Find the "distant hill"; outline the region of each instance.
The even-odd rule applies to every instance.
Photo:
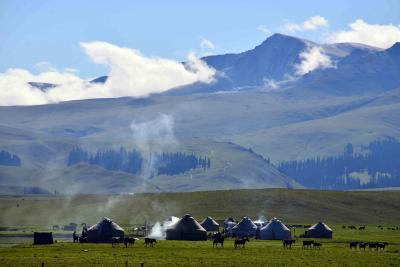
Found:
[[[167,193],[123,195],[90,195],[35,197],[26,196],[18,197],[8,197],[0,196],[2,214],[7,214],[6,226],[35,225],[41,225],[50,226],[54,224],[64,224],[71,222],[93,224],[106,214],[121,225],[133,224],[154,223],[158,221],[163,221],[170,216],[182,216],[187,213],[191,213],[196,219],[201,220],[210,215],[217,220],[223,220],[230,216],[239,221],[244,215],[256,219],[263,214],[268,219],[276,216],[286,224],[312,224],[322,220],[330,225],[364,225],[376,229],[376,225],[391,226],[397,226],[400,219],[400,191],[372,192],[349,192],[306,190],[274,189],[251,189],[245,190],[211,191],[183,193]]]

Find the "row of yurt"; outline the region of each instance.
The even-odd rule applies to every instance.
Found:
[[[264,227],[257,226],[249,217],[243,217],[241,221],[237,223],[231,218],[226,219],[224,223],[225,231],[233,236],[240,237],[256,237],[263,240],[282,240],[291,238],[291,232],[289,228],[284,225],[281,221],[276,218],[271,219]],[[207,231],[211,232],[219,230],[219,224],[209,216],[199,224],[189,213],[170,226],[166,231],[166,240],[190,240],[192,241],[207,240]],[[87,229],[87,233],[88,242],[96,243],[107,242],[111,242],[112,237],[124,237],[124,229],[110,219],[105,217],[96,224]],[[306,232],[306,237],[319,238],[332,238],[332,230],[324,222],[319,222],[309,228]],[[53,244],[52,233],[34,233],[34,244]]]

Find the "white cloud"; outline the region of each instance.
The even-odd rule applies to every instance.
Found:
[[[258,30],[263,33],[263,34],[268,35],[271,33],[269,29],[264,25],[260,25],[257,27],[257,31]]]
[[[295,65],[297,75],[303,75],[317,69],[321,68],[323,68],[321,69],[334,67],[334,65],[329,56],[325,54],[324,53],[322,48],[318,46],[311,46],[306,50],[302,52],[299,56],[301,60],[300,64]]]
[[[315,30],[321,27],[324,27],[328,26],[328,20],[321,16],[314,16],[312,17],[311,17],[307,20],[302,23],[303,24],[288,23],[284,25],[284,30],[289,31],[287,32],[306,31]]]
[[[339,42],[352,42],[365,44],[382,48],[387,48],[391,46],[396,42],[400,42],[400,25],[386,24],[369,24],[365,22],[361,19],[359,19],[349,25],[350,30],[344,31],[338,31],[333,33],[328,37],[328,41],[336,43]]]
[[[34,65],[35,70],[39,72],[53,72],[58,70],[50,63],[46,61],[42,61],[37,63]]]
[[[208,39],[204,38],[201,38],[200,47],[203,50],[211,49],[215,49],[215,47],[216,47],[214,43]]]
[[[22,69],[9,69],[4,73],[0,73],[0,105],[30,105],[56,103],[61,101],[96,98],[131,96],[136,97],[144,97],[150,94],[163,92],[175,87],[186,85],[197,82],[212,83],[215,71],[191,53],[185,65],[172,60],[154,57],[146,57],[138,51],[133,49],[120,47],[104,42],[81,43],[86,53],[95,63],[108,65],[110,69],[109,78],[105,84],[92,84],[82,79],[70,71],[59,72],[51,69],[36,75]],[[45,82],[59,85],[43,91],[28,84],[28,82]]]

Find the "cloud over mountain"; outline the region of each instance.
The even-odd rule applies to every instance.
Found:
[[[62,101],[94,98],[117,97],[127,96],[144,97],[150,94],[163,92],[174,87],[186,85],[197,82],[210,83],[213,79],[215,71],[193,54],[189,54],[185,64],[172,60],[155,57],[148,57],[143,55],[137,50],[118,46],[104,42],[80,43],[87,55],[92,59],[94,63],[107,65],[110,69],[109,77],[105,83],[91,83],[68,71],[60,72],[54,69],[47,69],[37,75],[22,69],[9,69],[4,73],[0,73],[0,105],[32,105],[54,103]],[[31,82],[55,84],[55,86],[42,90],[29,84]]]
[[[395,43],[400,41],[400,25],[386,24],[369,24],[361,19],[357,19],[357,20],[349,25],[350,29],[346,30],[338,31],[331,34],[328,39],[329,42],[338,43],[349,42],[366,44],[372,46],[383,48],[388,48]]]

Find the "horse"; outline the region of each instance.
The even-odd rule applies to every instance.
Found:
[[[153,248],[153,244],[158,242],[155,240],[157,239],[151,238],[146,237],[144,241],[146,243],[144,243],[146,246],[146,248],[149,244],[151,248],[152,246]]]
[[[111,239],[112,247],[119,246],[119,245],[122,241],[122,237],[112,237]]]
[[[218,236],[215,236],[213,242],[213,248],[214,246],[218,247],[218,244],[221,244],[221,247],[223,247],[224,241],[224,236],[222,235]]]
[[[363,249],[365,252],[365,249],[368,245],[368,243],[362,242],[360,242],[358,246],[359,246],[360,250]]]
[[[291,248],[292,244],[296,243],[295,242],[295,240],[283,240],[283,247],[286,248]]]
[[[312,248],[310,247],[314,244],[314,240],[305,240],[304,242],[303,240],[303,245],[302,247],[303,249],[308,248]]]
[[[385,250],[385,247],[389,244],[386,242],[382,242],[384,243],[377,243],[377,245],[376,249],[379,250],[380,249]]]
[[[350,249],[354,249],[353,248],[357,249],[359,242],[357,241],[353,241],[349,243],[349,244]]]
[[[133,246],[136,240],[136,238],[130,237],[125,237],[124,240],[124,244],[126,248],[127,248],[127,247],[132,245]]]
[[[369,241],[368,246],[370,250],[373,249],[377,249],[378,247],[378,243],[376,242],[370,242]]]
[[[234,242],[234,247],[237,248],[239,247],[239,249],[241,244],[243,248],[245,247],[245,243],[247,242],[251,242],[250,241],[246,236],[246,238],[240,239],[236,239]]]
[[[313,245],[314,248],[316,248],[320,249],[322,247],[322,243],[316,242],[314,242]]]

